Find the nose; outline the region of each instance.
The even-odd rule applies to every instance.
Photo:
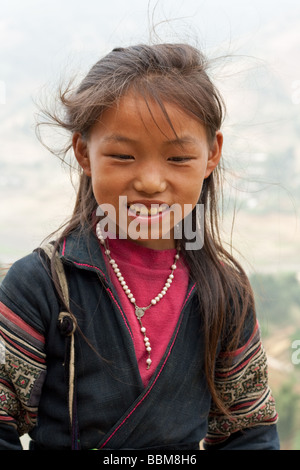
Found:
[[[167,187],[167,183],[165,175],[161,168],[152,162],[150,165],[144,165],[140,167],[135,176],[133,185],[135,190],[141,193],[152,195],[156,193],[161,193],[165,191]]]

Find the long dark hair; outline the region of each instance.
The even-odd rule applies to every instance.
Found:
[[[198,120],[205,126],[208,142],[212,144],[224,118],[225,107],[222,98],[208,74],[209,62],[199,50],[187,44],[158,44],[153,46],[143,45],[115,49],[95,64],[77,88],[68,87],[60,92],[59,97],[62,113],[45,111],[46,121],[65,129],[69,134],[69,140],[62,153],[63,159],[72,147],[72,135],[77,132],[87,139],[94,124],[105,110],[114,105],[129,90],[143,96],[150,109],[149,101],[154,99],[160,106],[171,127],[172,125],[164,106],[165,102],[174,104]],[[190,270],[190,275],[196,283],[199,300],[199,310],[202,320],[205,337],[205,369],[208,385],[214,402],[223,412],[227,412],[226,407],[218,395],[215,385],[214,376],[215,363],[219,344],[227,337],[226,346],[228,350],[232,350],[238,346],[242,329],[249,310],[255,316],[253,294],[247,277],[242,267],[223,246],[219,230],[219,198],[222,193],[222,169],[219,165],[204,182],[199,202],[204,205],[204,241],[202,249],[186,250],[184,232],[180,242],[182,251]],[[92,229],[93,220],[92,215],[97,208],[90,177],[86,176],[79,167],[80,176],[76,202],[72,216],[56,240],[56,250],[63,239],[75,229]],[[197,226],[197,213],[195,209],[192,214],[194,225]],[[56,273],[52,262],[52,275],[56,283]]]

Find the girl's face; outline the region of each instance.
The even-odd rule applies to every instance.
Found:
[[[145,246],[156,249],[175,248],[174,226],[188,214],[197,204],[202,188],[203,180],[209,176],[220,160],[223,137],[218,131],[212,145],[208,144],[205,129],[198,120],[193,118],[173,104],[165,103],[165,107],[176,134],[176,136],[158,104],[154,101],[150,101],[150,111],[143,97],[129,93],[122,97],[118,105],[105,111],[92,129],[86,142],[78,132],[73,137],[73,146],[76,158],[86,174],[92,178],[92,185],[97,204],[104,205],[108,215],[115,214],[116,229],[118,234],[126,232],[126,236]],[[115,210],[109,213],[109,206]]]

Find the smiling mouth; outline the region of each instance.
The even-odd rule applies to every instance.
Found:
[[[137,204],[131,204],[128,208],[129,215],[131,215],[137,217],[153,217],[161,215],[166,212],[169,208],[168,204],[164,204],[158,205],[159,204],[154,204],[150,207],[144,206],[146,205],[135,203]]]

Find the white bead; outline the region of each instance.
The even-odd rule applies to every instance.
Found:
[[[149,352],[151,351],[151,347],[150,346],[145,349]]]
[[[127,287],[126,282],[125,284],[121,283],[123,287],[124,292],[125,291],[128,289],[128,285]]]
[[[173,279],[169,277],[167,281],[170,285],[171,284],[173,280]]]
[[[144,341],[145,343],[149,341],[149,338],[148,337],[144,337]]]
[[[120,272],[120,270],[117,266],[116,268],[115,266],[114,271],[116,273]]]
[[[109,262],[110,264],[114,264],[115,262],[114,258],[113,260],[112,258]]]
[[[119,272],[117,272],[116,275],[118,278],[121,277],[121,273]]]
[[[169,279],[173,279],[174,277],[173,273],[172,275],[171,273],[169,276]]]
[[[170,283],[168,282],[166,282],[165,285],[165,287],[169,288],[170,287]]]
[[[100,242],[103,246],[105,243],[104,239],[100,239]]]
[[[112,266],[112,268],[115,268],[113,269],[118,268],[118,266],[115,262]]]
[[[141,327],[141,332],[144,333],[146,332],[146,328],[145,327]]]
[[[127,295],[131,293],[131,290],[129,289],[128,288],[125,292]]]
[[[149,357],[146,361],[146,362],[149,366],[152,362],[150,358]]]
[[[120,283],[122,281],[124,281],[124,277],[122,276],[120,276],[119,279]]]
[[[134,297],[130,299],[131,303],[135,303],[135,298]]]
[[[150,347],[150,342],[146,342],[145,344],[146,348],[149,347]]]
[[[121,282],[121,278],[119,278],[121,285],[124,286],[126,285],[126,283],[123,279]]]
[[[167,291],[168,289],[169,288],[165,286],[162,290],[162,293]]]
[[[160,301],[160,297],[158,296],[155,297],[156,302]]]
[[[174,264],[171,266],[172,270],[175,270],[176,268],[176,264]]]
[[[164,296],[160,293],[159,292],[158,296],[160,299]]]
[[[166,294],[167,290],[167,287],[166,290],[162,290],[161,293],[163,296]]]
[[[105,252],[106,255],[109,255],[110,254],[110,250],[108,249],[106,249]]]
[[[129,293],[128,296],[129,299],[133,298],[133,294],[131,293]]]
[[[152,299],[151,302],[152,305],[155,305],[156,304],[156,300],[154,299]]]
[[[178,260],[180,257],[179,253],[178,255],[177,253],[175,256],[175,260],[176,258]]]

